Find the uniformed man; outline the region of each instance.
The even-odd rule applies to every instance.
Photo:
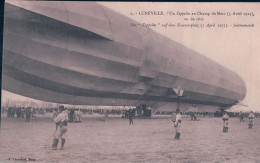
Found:
[[[174,123],[175,131],[175,135],[174,139],[175,139],[179,140],[180,138],[180,131],[181,127],[182,117],[179,109],[177,109],[176,112],[176,119]]]
[[[255,117],[252,111],[251,111],[248,118],[249,118],[249,129],[252,129],[253,125],[253,120]]]
[[[240,111],[239,116],[240,122],[241,122],[245,121],[243,120],[243,116],[242,111]]]
[[[224,111],[224,114],[222,118],[223,122],[223,132],[228,132],[228,124],[229,116],[226,111],[225,113]]]
[[[61,149],[63,149],[65,144],[65,137],[67,130],[68,114],[63,105],[62,104],[59,108],[59,112],[60,112],[58,116],[54,119],[54,123],[58,126],[56,132],[55,130],[54,140],[52,146],[53,149],[57,149],[58,143],[59,143],[59,139],[61,139]]]
[[[74,117],[75,122],[81,122],[81,110],[79,109],[74,112],[75,118]]]
[[[31,117],[32,111],[31,112],[31,107],[27,107],[29,108],[26,108],[25,112],[26,116],[26,122],[29,122]]]
[[[132,109],[130,109],[129,112],[129,117],[128,115],[129,118],[129,122],[131,126],[133,123],[133,118],[134,114]]]

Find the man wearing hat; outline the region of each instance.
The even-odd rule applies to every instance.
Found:
[[[180,138],[180,131],[182,119],[182,117],[179,109],[177,109],[176,112],[176,116],[175,123],[173,120],[175,129],[175,135],[174,139],[175,139],[179,140]]]
[[[133,118],[134,114],[132,109],[130,109],[129,112],[129,117],[128,115],[129,118],[129,122],[131,126],[133,123]]]
[[[228,124],[229,116],[225,110],[223,117],[222,116],[223,124],[223,132],[228,132]]]
[[[64,147],[65,141],[65,135],[67,131],[68,114],[63,105],[62,104],[59,108],[59,112],[60,112],[58,116],[55,118],[54,119],[54,123],[56,124],[57,128],[56,132],[55,130],[54,140],[52,146],[53,149],[57,149],[58,143],[59,143],[59,139],[61,139],[61,149],[65,148]]]

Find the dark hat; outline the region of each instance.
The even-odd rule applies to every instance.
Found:
[[[58,107],[60,108],[59,109],[63,111],[64,110],[65,110],[64,106],[62,105]]]

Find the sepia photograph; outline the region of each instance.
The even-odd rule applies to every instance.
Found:
[[[44,1],[5,0],[4,5],[2,34],[3,38],[1,53],[2,57],[0,147],[0,163],[38,162],[43,163],[145,163],[158,162],[162,163],[239,162],[260,162],[260,45],[260,3],[249,3],[183,2],[154,2]]]

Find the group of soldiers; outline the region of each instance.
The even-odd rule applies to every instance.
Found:
[[[70,113],[67,109],[66,110],[62,104],[57,112],[57,110],[54,110],[53,117],[56,127],[54,135],[52,147],[53,149],[57,149],[58,143],[59,145],[59,139],[61,142],[61,148],[59,149],[63,149],[65,144],[65,137],[67,130],[67,124],[70,119],[69,117],[71,112],[70,110]],[[178,140],[180,139],[181,131],[182,116],[180,111],[178,108],[172,115],[172,122],[174,123],[175,133],[174,139]],[[228,132],[228,124],[229,116],[226,111],[224,114],[222,117],[223,123],[223,132]],[[249,115],[249,122],[248,127],[250,130],[253,126],[253,120],[255,117],[252,111],[251,111]],[[129,114],[128,116],[130,125],[133,124],[133,114],[132,110],[129,110]]]
[[[180,138],[180,132],[181,128],[182,116],[179,109],[177,109],[176,112],[173,112],[172,117],[172,121],[174,124],[175,131],[175,135],[174,139],[175,139],[179,140]],[[224,111],[224,115],[222,116],[223,124],[223,132],[228,132],[228,124],[229,116],[226,111],[225,113]],[[248,128],[251,129],[252,129],[253,125],[253,121],[255,117],[252,111],[251,111],[248,117],[249,119]]]
[[[71,108],[69,112],[69,116],[68,114],[69,118],[69,122],[81,122],[81,111],[79,109],[75,109]]]
[[[226,111],[225,113],[224,111],[224,114],[222,118],[223,122],[223,132],[228,132],[228,124],[229,116]],[[252,129],[253,125],[253,121],[255,117],[255,116],[252,111],[251,111],[248,117],[249,121],[248,122],[248,129]],[[240,122],[243,122],[244,121],[243,118],[241,111],[239,115]]]
[[[16,117],[19,118],[25,118],[25,122],[30,122],[31,117],[35,114],[33,109],[31,107],[23,108],[19,107],[17,108],[13,107],[9,107],[7,110],[7,117],[9,117],[14,118],[16,113]]]
[[[198,113],[194,112],[193,112],[190,114],[191,118],[192,121],[197,121],[198,119]]]

